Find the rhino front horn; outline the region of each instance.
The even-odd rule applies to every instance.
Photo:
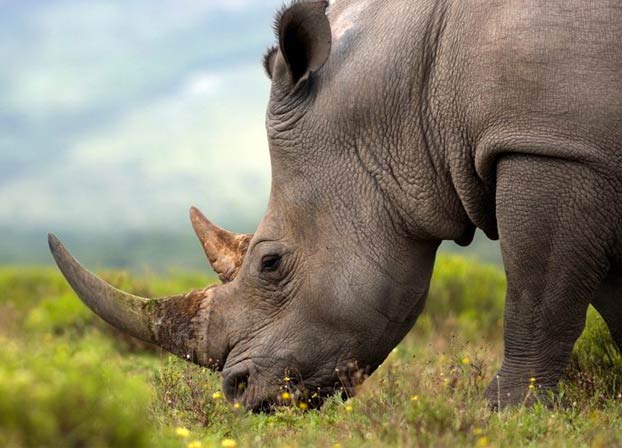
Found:
[[[56,237],[50,234],[48,240],[51,252],[59,268],[73,289],[83,302],[100,317],[113,326],[143,341],[156,344],[176,355],[208,367],[218,368],[220,360],[218,355],[214,355],[215,347],[211,344],[207,344],[205,330],[210,313],[213,289],[209,288],[184,294],[156,299],[147,299],[118,290],[88,271],[70,254]]]
[[[249,234],[239,234],[231,232],[221,228],[210,221],[195,207],[191,207],[190,212],[190,219],[196,234],[213,269],[218,274],[220,279],[225,283],[232,281],[238,273],[253,235]]]

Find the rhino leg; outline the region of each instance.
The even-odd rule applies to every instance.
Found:
[[[610,273],[595,298],[593,299],[592,304],[600,314],[608,326],[615,344],[622,353],[622,264],[611,269]]]
[[[602,192],[610,191],[603,178],[582,165],[558,159],[523,155],[511,155],[503,158],[497,165],[497,217],[503,258],[508,280],[506,300],[504,339],[505,343],[504,360],[501,369],[488,388],[487,396],[493,406],[499,407],[533,401],[538,396],[546,397],[548,390],[554,390],[568,363],[574,344],[584,328],[587,308],[607,274],[609,264],[607,252],[608,221],[600,218],[607,196]],[[531,392],[529,387],[532,382],[535,387]]]

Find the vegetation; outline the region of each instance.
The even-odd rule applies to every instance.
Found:
[[[622,440],[622,360],[612,345],[606,328],[595,312],[590,310],[587,329],[577,345],[570,370],[551,406],[539,403],[530,408],[514,408],[497,413],[489,410],[481,394],[501,360],[504,277],[500,270],[454,256],[442,256],[438,261],[426,311],[413,330],[382,365],[361,387],[357,396],[345,401],[332,397],[321,410],[305,410],[305,405],[285,395],[284,405],[271,414],[252,415],[225,401],[220,391],[218,375],[118,334],[83,306],[53,268],[0,268],[0,447],[47,446],[88,447],[127,446],[180,447],[305,446],[348,447],[371,446],[621,446]],[[140,294],[167,294],[205,285],[214,279],[199,275],[170,274],[167,278],[148,276],[137,278],[118,272],[102,273],[109,282]]]

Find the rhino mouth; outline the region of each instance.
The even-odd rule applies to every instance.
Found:
[[[228,401],[232,403],[238,403],[254,413],[273,413],[278,407],[289,406],[295,406],[304,410],[320,409],[328,398],[337,397],[344,401],[355,396],[359,385],[368,377],[367,369],[348,370],[348,368],[336,369],[330,377],[304,379],[290,370],[286,370],[283,375],[263,375],[251,362],[237,364],[232,368],[225,367],[222,372],[222,389]],[[281,378],[277,383],[274,378]]]
[[[248,410],[254,413],[263,413],[270,414],[283,407],[297,407],[303,410],[309,410],[320,409],[329,397],[338,396],[344,401],[353,395],[346,393],[339,387],[317,387],[310,385],[306,387],[295,384],[289,384],[285,386],[267,387],[261,386],[249,372],[242,372],[231,374],[223,378],[223,391],[227,400],[233,403],[238,403]]]
[[[227,369],[223,370],[222,389],[225,396],[229,402],[240,403],[244,405],[250,394],[249,393],[251,389],[251,373],[249,368],[245,367],[240,368],[227,371]]]

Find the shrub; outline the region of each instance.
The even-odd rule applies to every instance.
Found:
[[[483,334],[487,336],[498,335],[502,328],[506,283],[504,274],[498,267],[491,265],[484,265],[462,257],[440,254],[437,259],[426,306],[425,314],[435,326],[444,325],[454,320],[456,327],[460,327],[467,335]]]
[[[146,417],[150,397],[149,390],[140,379],[126,376],[109,358],[114,355],[107,342],[99,337],[90,336],[81,340],[68,343],[38,341],[38,343],[18,344],[9,340],[1,340],[0,365],[0,446],[77,447],[144,446],[150,425]]]
[[[579,391],[597,399],[619,398],[622,393],[622,356],[614,344],[607,326],[596,310],[591,307],[588,311],[586,327],[582,335],[576,343],[568,373],[569,383]]]

